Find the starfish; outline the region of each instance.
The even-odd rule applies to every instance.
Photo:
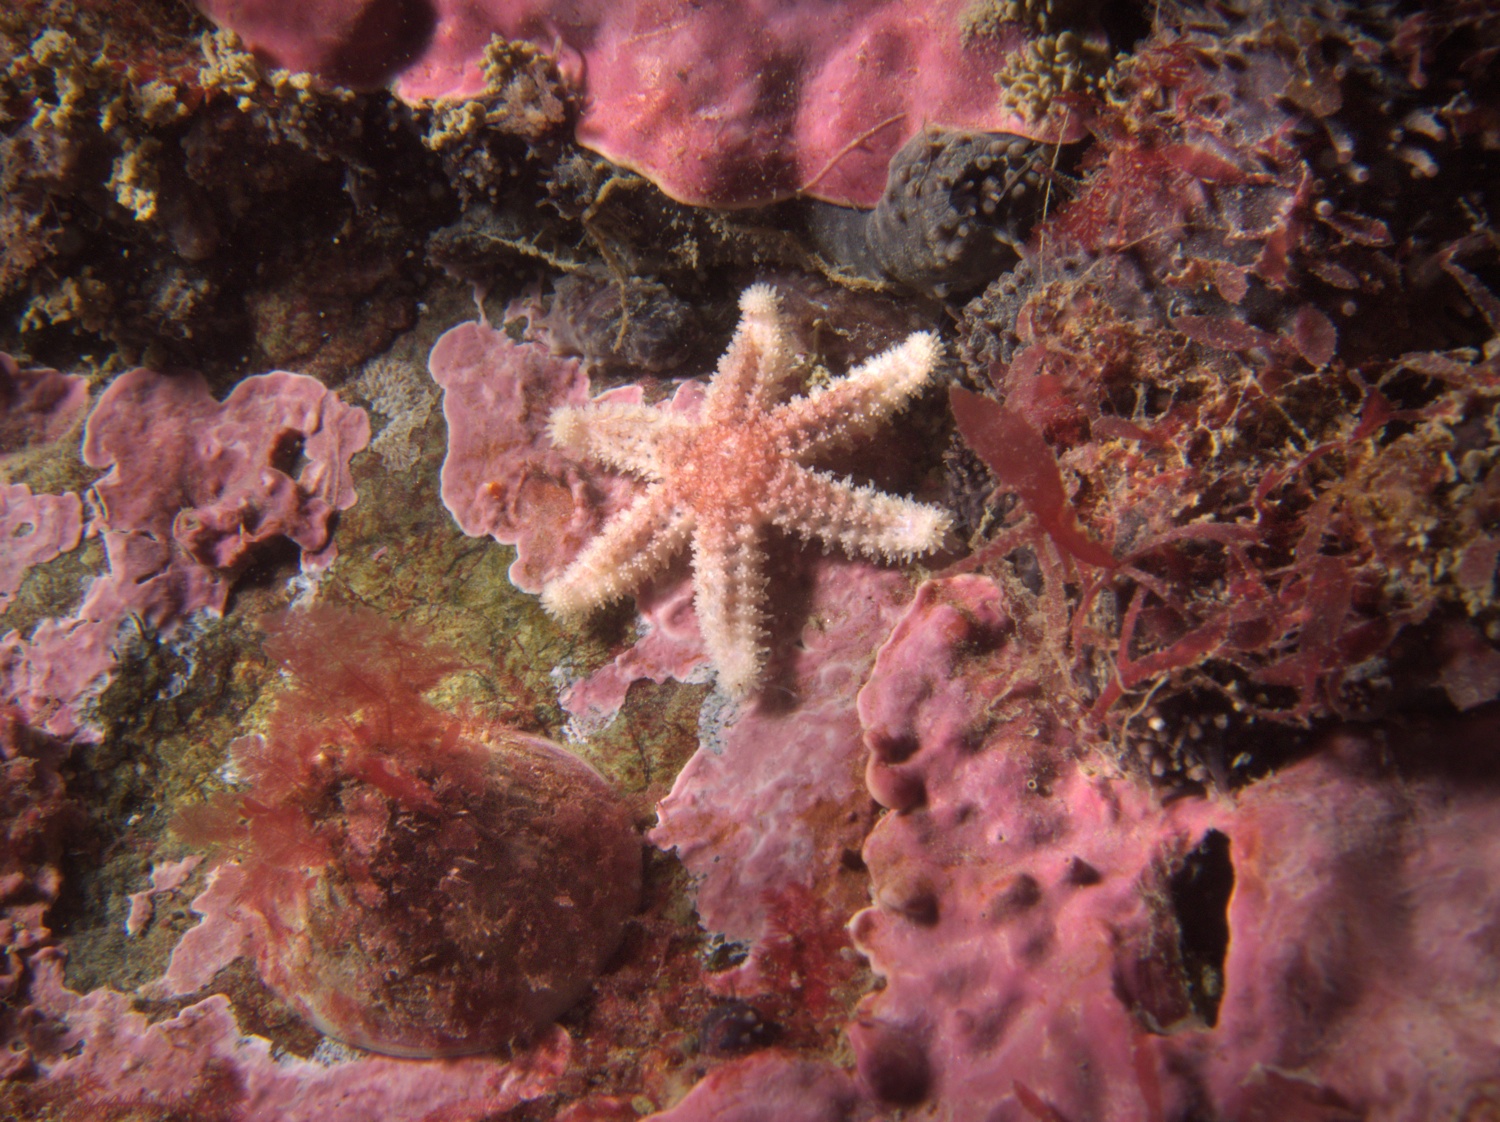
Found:
[[[695,609],[706,648],[725,691],[742,699],[759,685],[765,666],[767,592],[765,540],[769,526],[869,559],[895,561],[936,549],[944,542],[953,520],[947,511],[837,479],[808,463],[871,436],[929,382],[941,350],[932,333],[916,333],[822,389],[782,401],[794,366],[774,289],[764,284],[748,288],[741,297],[742,320],[710,383],[697,417],[644,405],[605,402],[557,409],[549,421],[550,437],[559,447],[639,477],[648,484],[634,502],[611,519],[566,570],[542,590],[543,606],[557,618],[572,619],[632,592],[691,544]]]

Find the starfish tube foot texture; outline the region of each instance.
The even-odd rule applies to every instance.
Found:
[[[768,584],[765,541],[769,525],[856,557],[902,562],[942,546],[953,523],[948,511],[838,479],[811,466],[810,462],[870,438],[928,384],[935,372],[941,348],[932,333],[916,333],[817,392],[782,400],[795,366],[773,288],[755,284],[741,296],[742,321],[708,386],[697,417],[648,406],[605,403],[560,408],[550,417],[550,436],[560,448],[638,477],[648,485],[633,504],[612,518],[567,569],[543,589],[543,606],[558,618],[577,618],[640,587],[687,547],[691,548],[695,606],[704,642],[724,690],[738,699],[754,692],[763,677],[766,658]]]

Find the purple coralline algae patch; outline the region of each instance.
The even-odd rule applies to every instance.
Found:
[[[705,731],[704,743],[679,774],[670,794],[658,805],[658,825],[649,836],[654,845],[671,850],[698,879],[697,908],[708,929],[751,943],[764,938],[776,899],[794,886],[811,891],[815,898],[830,898],[829,888],[869,827],[871,807],[860,782],[861,748],[854,698],[868,670],[871,654],[888,631],[910,592],[906,578],[864,563],[822,558],[815,566],[809,610],[818,623],[805,626],[785,678],[788,697],[771,692]]]
[[[608,515],[630,495],[631,483],[601,474],[587,476],[572,459],[554,448],[547,434],[547,422],[555,407],[588,402],[588,378],[576,360],[555,357],[537,343],[517,343],[504,332],[478,321],[454,327],[439,339],[428,360],[432,377],[444,391],[443,406],[448,428],[448,450],[442,471],[442,501],[463,531],[471,536],[489,535],[516,548],[518,556],[510,569],[510,580],[520,590],[536,592],[565,565]]]
[[[1019,21],[998,25],[997,34],[965,37],[961,24],[971,0],[944,0],[919,6],[883,0],[851,5],[628,2],[577,4],[565,11],[535,0],[493,0],[480,4],[443,1],[416,13],[400,2],[327,0],[310,23],[305,8],[279,0],[201,0],[200,7],[278,65],[321,72],[335,80],[373,82],[399,75],[395,88],[408,101],[472,98],[486,93],[485,50],[493,36],[529,41],[557,56],[560,71],[585,93],[576,133],[580,144],[648,177],[672,198],[695,205],[747,207],[800,193],[844,204],[872,207],[880,197],[890,156],[926,124],[1014,133],[1048,141],[1077,139],[1083,132],[1082,98],[1071,98],[1072,112],[1033,120],[1003,103],[995,76],[1009,58],[1025,52],[1030,38]]]
[[[877,1116],[870,1103],[864,1102],[848,1075],[837,1068],[773,1050],[720,1067],[702,1081],[674,1108],[651,1116],[654,1122],[758,1122],[775,1118],[776,1122],[857,1122]]]
[[[1163,806],[1137,782],[1091,762],[1075,732],[1046,718],[999,590],[987,578],[962,576],[926,584],[880,655],[860,698],[873,792],[891,808],[865,843],[875,905],[853,919],[850,931],[886,985],[864,1001],[850,1029],[861,1087],[876,1100],[895,1105],[930,1104],[952,1118],[1154,1120],[1179,1117],[1424,1119],[1458,1116],[1500,1065],[1491,988],[1500,966],[1493,940],[1475,936],[1497,924],[1500,804],[1492,792],[1440,779],[1396,779],[1369,734],[1335,733],[1317,755],[1234,797],[1183,797]],[[1444,736],[1471,753],[1493,739],[1493,718],[1446,728]]]
[[[44,619],[26,639],[13,632],[0,639],[0,696],[19,707],[31,723],[61,737],[97,735],[87,727],[85,708],[114,665],[119,628],[134,619],[168,634],[196,610],[222,613],[233,581],[258,546],[284,536],[302,549],[303,571],[326,568],[337,554],[331,540],[333,515],[355,503],[348,461],[369,442],[368,418],[313,378],[281,372],[246,379],[220,404],[197,374],[165,375],[139,368],[116,379],[95,406],[84,431],[83,458],[90,466],[110,469],[91,491],[96,511],[88,529],[102,537],[110,571],[93,581],[72,617]]]
[[[157,627],[205,608],[221,613],[234,577],[258,545],[284,536],[300,548],[303,571],[326,568],[337,554],[330,537],[334,513],[352,506],[356,498],[348,468],[350,458],[369,443],[369,422],[363,410],[347,405],[316,379],[282,371],[241,381],[221,404],[213,399],[204,380],[196,374],[166,375],[138,368],[113,381],[95,407],[84,431],[83,458],[90,466],[111,469],[93,488],[101,512],[98,520],[115,578],[142,588],[141,612]]]
[[[130,997],[104,988],[82,996],[63,987],[60,952],[45,949],[35,957],[26,1030],[9,1041],[12,1053],[25,1053],[33,1074],[11,1100],[39,1113],[64,1108],[71,1119],[112,1119],[131,1116],[192,1119],[196,1122],[369,1122],[422,1122],[436,1118],[461,1122],[476,1122],[548,1093],[566,1067],[570,1052],[567,1035],[560,1033],[511,1063],[484,1057],[422,1063],[370,1056],[329,1062],[274,1055],[269,1041],[242,1033],[224,995],[213,995],[155,1023],[132,1009]]]
[[[82,501],[76,493],[34,495],[26,484],[0,484],[0,559],[0,610],[4,610],[12,600],[28,570],[75,548],[81,543],[83,530]]]
[[[156,896],[174,892],[182,887],[203,859],[201,855],[195,854],[176,860],[155,863],[150,874],[151,887],[128,895],[129,910],[124,927],[127,935],[134,937],[142,933],[152,921],[155,908],[154,900]]]
[[[672,679],[683,682],[697,681],[707,675],[707,656],[693,604],[692,580],[685,578],[656,584],[642,591],[637,598],[639,638],[610,663],[559,690],[559,703],[570,716],[569,736],[588,736],[608,726],[623,706],[631,684],[645,679],[660,683]]]
[[[0,353],[0,458],[36,445],[49,443],[64,436],[80,418],[87,406],[88,394],[85,378],[77,375],[65,375],[49,368],[24,368],[8,354]]]

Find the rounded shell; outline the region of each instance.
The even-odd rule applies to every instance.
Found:
[[[266,919],[272,936],[259,947],[258,965],[265,982],[324,1033],[361,1048],[396,1056],[446,1056],[493,1050],[535,1035],[582,997],[620,943],[625,922],[639,905],[642,847],[624,801],[598,772],[569,752],[540,738],[509,734],[493,746],[477,746],[460,757],[469,765],[423,777],[434,796],[426,807],[391,796],[388,778],[346,780],[330,810],[338,840],[331,862],[308,871],[305,891],[289,893]]]

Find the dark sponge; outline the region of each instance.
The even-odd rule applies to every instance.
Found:
[[[891,161],[886,189],[867,225],[868,249],[883,273],[906,285],[938,295],[987,283],[1019,258],[1019,248],[1043,207],[1044,184],[1038,162],[1044,150],[1033,142],[1007,134],[928,130],[909,141]]]
[[[1044,209],[1046,166],[1052,154],[1042,145],[1008,134],[929,129],[911,139],[892,159],[883,196],[873,211],[865,212],[823,203],[809,204],[809,231],[818,250],[839,267],[869,279],[890,280],[938,298],[983,287],[1017,263],[1022,245]]]

